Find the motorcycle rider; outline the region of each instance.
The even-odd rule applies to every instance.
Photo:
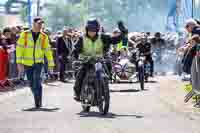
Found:
[[[152,58],[151,48],[151,44],[152,43],[148,42],[148,38],[147,35],[144,35],[144,36],[139,44],[138,43],[136,47],[139,51],[139,54],[143,54],[146,58],[146,62],[147,60],[150,64],[150,76],[153,77],[154,69],[154,62]]]
[[[100,29],[100,25],[98,21],[99,20],[93,19],[89,20],[88,20],[85,28],[86,32],[83,37],[81,37],[75,46],[74,53],[75,58],[78,58],[80,54],[80,56],[85,56],[92,57],[101,56],[101,57],[109,50],[110,46],[110,44],[115,44],[119,43],[128,32],[123,23],[122,21],[118,22],[118,27],[120,30],[122,32],[117,35],[119,36],[112,36],[105,33],[103,33],[99,34]],[[84,77],[86,73],[87,67],[88,69],[88,64],[84,63],[81,67],[77,74],[75,83],[74,88],[75,95],[74,98],[76,101],[80,101],[80,95],[82,83]]]

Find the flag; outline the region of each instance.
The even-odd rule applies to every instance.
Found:
[[[177,12],[177,0],[169,0],[169,10],[167,18],[167,26],[166,26],[168,31],[176,31],[177,29],[176,14],[177,14],[176,10]]]
[[[31,29],[32,23],[32,1],[30,0],[28,0],[28,20],[29,26]]]
[[[181,0],[180,5],[180,10],[178,18],[179,18],[178,24],[180,27],[178,28],[182,29],[184,27],[186,20],[187,20],[193,17],[193,12],[192,14],[193,10],[192,12],[193,8],[192,2],[193,3],[192,1],[194,0]]]

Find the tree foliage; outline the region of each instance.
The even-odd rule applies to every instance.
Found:
[[[54,5],[49,7],[44,7],[47,8],[43,11],[42,16],[43,16],[47,22],[48,26],[54,29],[54,30],[58,30],[62,28],[63,26],[67,26],[80,27],[84,25],[85,21],[89,18],[96,18],[100,20],[102,25],[106,26],[107,29],[112,29],[113,25],[116,25],[117,20],[122,20],[127,21],[127,15],[126,9],[122,6],[124,2],[123,0],[101,0],[97,1],[91,0],[68,0],[68,2],[67,2],[63,0],[54,0]],[[21,11],[21,16],[23,20],[23,21],[27,22],[28,14],[27,10],[27,6],[25,6]]]
[[[167,11],[167,0],[110,0],[53,0],[53,6],[45,7],[44,6],[45,10],[42,10],[42,15],[45,19],[48,26],[56,30],[62,29],[63,25],[64,26],[82,27],[87,19],[93,17],[98,18],[103,26],[108,30],[113,29],[116,25],[117,21],[122,20],[128,25],[131,30],[151,30],[152,28],[156,28],[167,21],[165,19]],[[25,9],[22,14],[23,18],[27,18],[26,16]],[[154,23],[149,23],[155,20],[157,21]]]
[[[23,7],[20,12],[22,21],[24,22],[28,22],[28,6],[23,6]]]
[[[84,24],[83,23],[85,19],[86,17],[87,19],[87,10],[84,6],[84,2],[74,4],[72,3],[67,3],[67,4],[63,2],[58,2],[60,3],[57,3],[53,6],[48,8],[49,13],[46,15],[46,19],[49,27],[53,28],[55,30],[59,30],[63,28],[63,26],[79,27]]]
[[[3,27],[3,18],[4,17],[0,16],[0,23],[1,21],[0,25],[0,29],[4,28]]]

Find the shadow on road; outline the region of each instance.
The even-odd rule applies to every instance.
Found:
[[[139,83],[136,81],[131,81],[133,82],[129,81],[121,81],[119,82],[113,82],[110,84],[128,84]]]
[[[123,93],[130,92],[140,92],[140,90],[132,89],[128,89],[124,90],[110,90],[111,93],[120,92],[125,92]]]
[[[107,118],[112,119],[120,117],[133,117],[139,119],[144,117],[145,116],[137,115],[123,114],[119,114],[109,113],[106,115],[102,115],[98,112],[81,112],[77,114],[81,116],[79,117],[92,117],[103,118]]]
[[[61,109],[59,108],[27,108],[29,109],[24,109],[21,111],[33,112],[37,111],[46,112],[55,112]]]
[[[139,84],[141,82],[137,81],[123,81],[119,82],[113,82],[110,84]],[[145,83],[158,83],[158,81],[152,80],[148,80],[150,81],[145,81]]]
[[[149,81],[144,83],[158,83],[158,81],[152,81],[154,80],[150,81],[152,80]]]

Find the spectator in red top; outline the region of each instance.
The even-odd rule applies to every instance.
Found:
[[[2,35],[0,42],[0,84],[2,84],[2,80],[3,81],[7,80],[8,72],[8,66],[7,68],[8,64],[8,59],[7,46],[6,48],[7,43],[6,38],[3,36]]]

